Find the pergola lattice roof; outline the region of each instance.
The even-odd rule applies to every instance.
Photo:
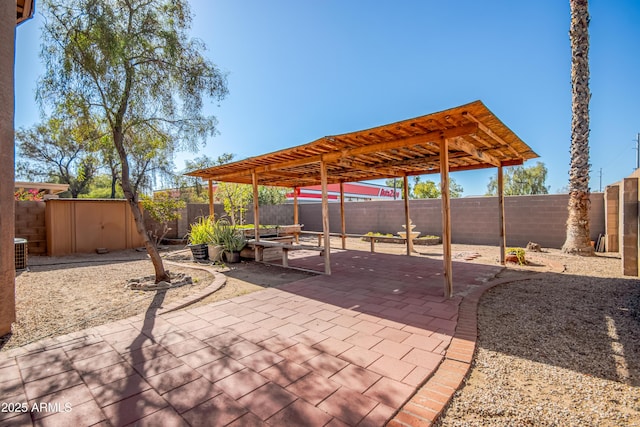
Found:
[[[186,175],[225,182],[252,184],[252,172],[256,173],[258,184],[263,185],[287,187],[299,187],[319,184],[321,180],[321,160],[327,164],[327,183],[352,182],[393,177],[440,173],[440,140],[448,139],[449,172],[493,167],[517,165],[539,156],[504,124],[480,100],[471,103],[439,112],[373,128],[334,136],[326,136],[310,143],[222,165],[190,172]]]
[[[33,0],[16,0],[16,24],[19,24],[28,19],[32,17],[34,11],[33,6]]]

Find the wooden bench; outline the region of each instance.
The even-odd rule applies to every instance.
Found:
[[[280,248],[282,251],[282,267],[288,267],[288,252],[294,250],[308,250],[319,251],[320,255],[324,255],[324,249],[316,246],[304,245],[296,245],[289,243],[284,243],[279,241],[265,240],[256,241],[252,240],[246,243],[255,250],[255,260],[262,262],[263,260],[263,252],[265,248]]]

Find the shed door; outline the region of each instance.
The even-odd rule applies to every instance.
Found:
[[[97,248],[106,248],[111,250],[125,248],[127,247],[126,240],[125,224],[127,219],[125,205],[124,203],[99,203],[85,202],[76,204],[76,252],[93,252]]]

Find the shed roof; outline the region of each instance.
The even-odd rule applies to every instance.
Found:
[[[256,173],[258,184],[285,187],[299,187],[318,184],[322,181],[320,163],[323,159],[327,165],[328,183],[351,182],[394,177],[427,174],[440,172],[440,142],[447,138],[448,143],[450,172],[501,166],[517,165],[539,156],[504,124],[479,100],[471,103],[434,113],[365,130],[320,138],[310,143],[222,165],[190,172],[186,175],[225,182],[252,183],[252,170]]]
[[[68,192],[69,184],[48,183],[36,182],[30,182],[16,181],[14,187],[16,190],[21,189],[38,189],[39,191],[43,191],[47,194],[53,194],[53,195],[67,191]]]

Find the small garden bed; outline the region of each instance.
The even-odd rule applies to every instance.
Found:
[[[375,243],[388,243],[405,244],[405,239],[391,234],[373,233],[371,232],[361,238],[365,241],[371,241],[373,238]],[[441,243],[441,238],[438,236],[428,235],[413,239],[413,245],[436,245]]]
[[[259,230],[260,236],[288,236],[298,234],[301,232],[302,225],[260,225]],[[254,238],[255,234],[254,225],[249,223],[248,225],[239,226],[243,233],[246,238]]]

